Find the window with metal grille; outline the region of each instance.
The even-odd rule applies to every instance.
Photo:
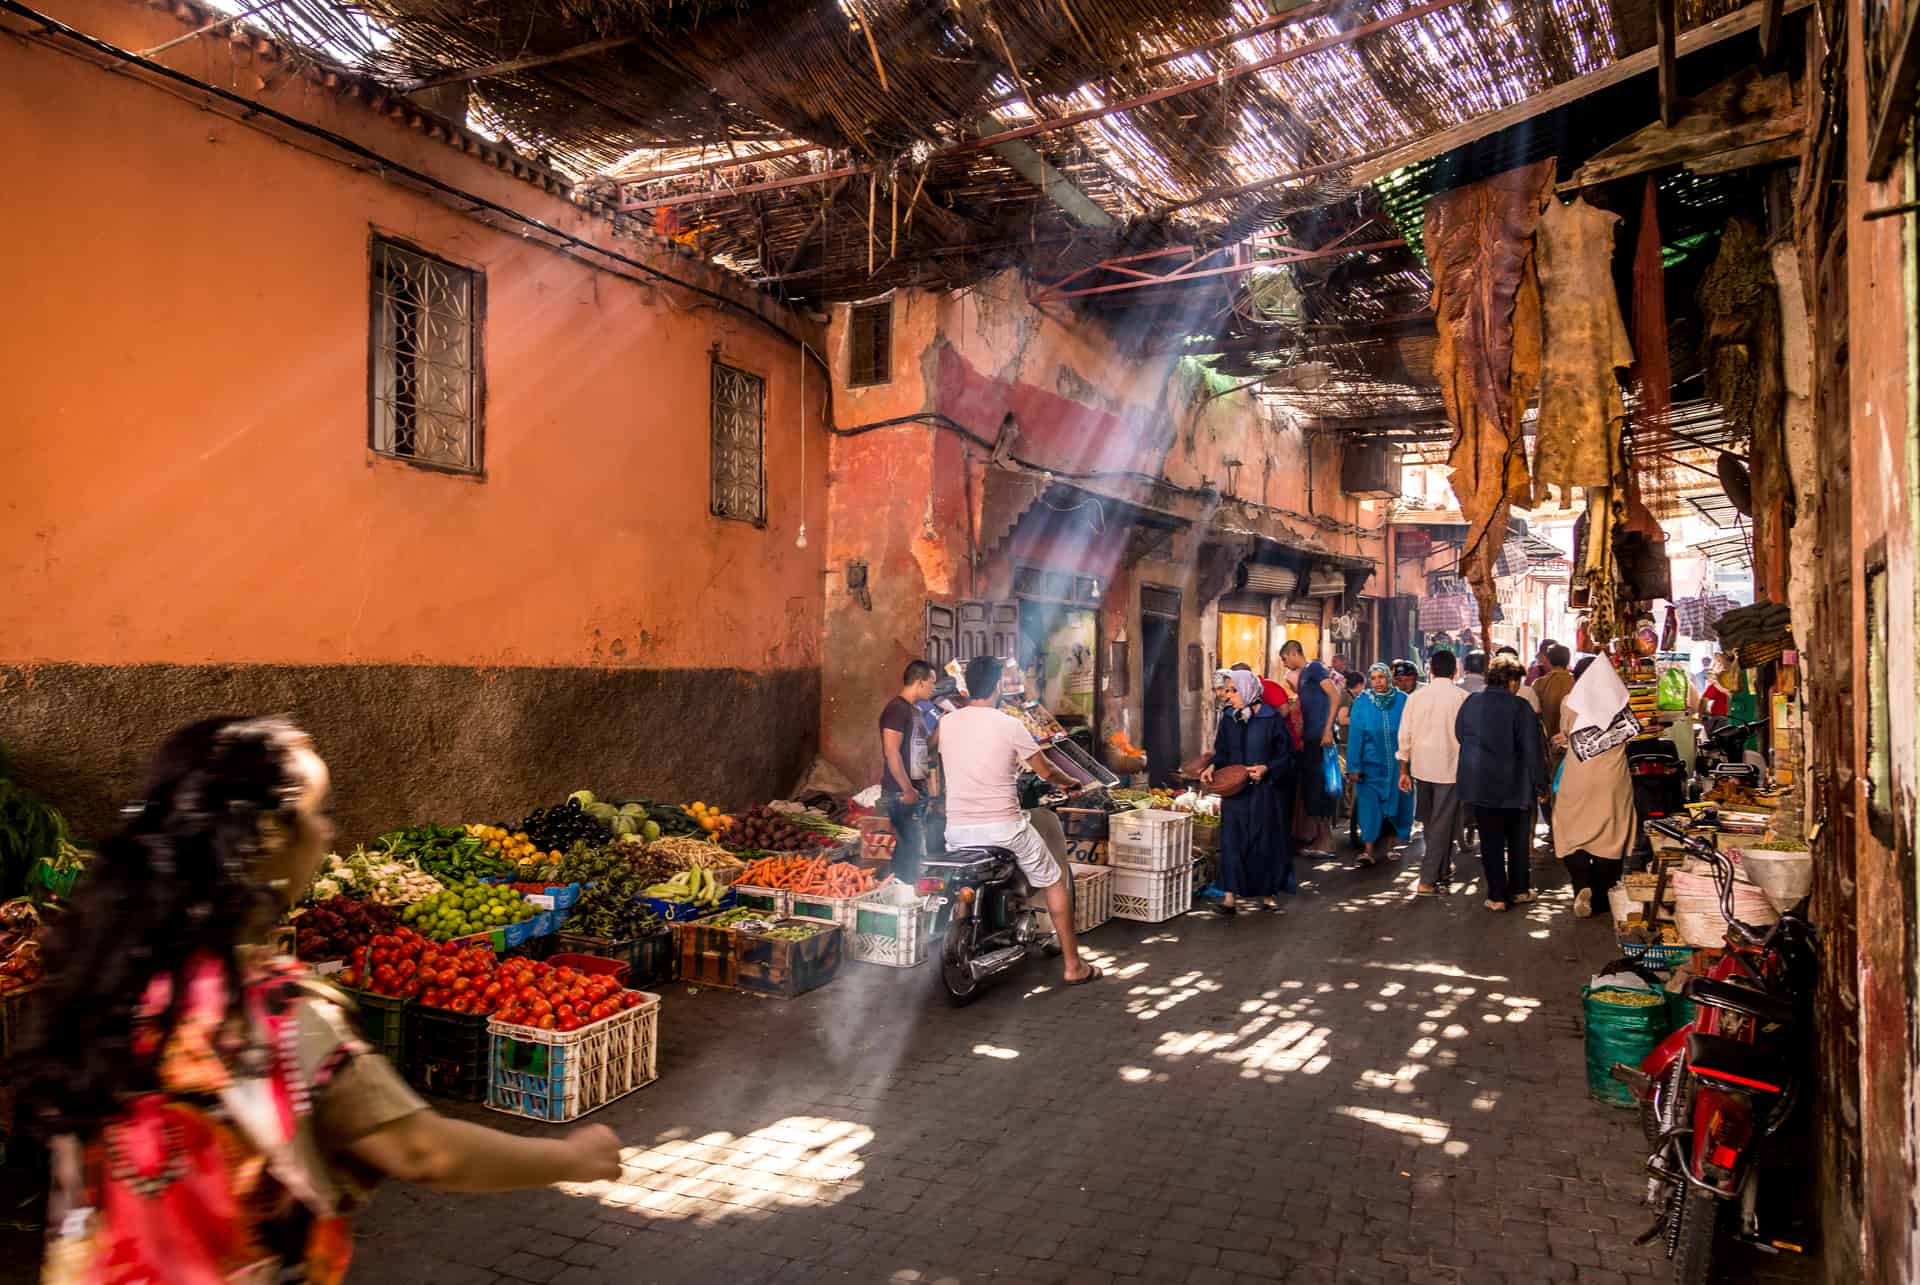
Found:
[[[711,423],[712,492],[711,509],[716,516],[764,525],[765,516],[763,437],[764,380],[760,377],[715,361],[712,366]]]
[[[432,257],[393,241],[378,239],[373,244],[370,287],[371,325],[370,447],[378,453],[426,467],[474,473],[482,470],[481,415],[482,370],[478,324],[484,279],[481,274]]]
[[[850,367],[848,381],[850,386],[874,385],[890,382],[891,317],[892,299],[876,303],[857,306],[850,310]]]

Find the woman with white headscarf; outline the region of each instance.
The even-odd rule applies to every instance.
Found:
[[[1222,800],[1219,883],[1225,894],[1221,908],[1223,914],[1236,914],[1240,899],[1263,898],[1272,906],[1275,894],[1291,883],[1290,841],[1280,787],[1291,769],[1292,741],[1285,720],[1263,701],[1261,679],[1248,671],[1222,670],[1216,673],[1214,687],[1223,704],[1214,749],[1200,779],[1210,787],[1221,768],[1245,768],[1246,785]]]

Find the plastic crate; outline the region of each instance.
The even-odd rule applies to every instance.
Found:
[[[639,1006],[572,1032],[548,1031],[490,1020],[491,1068],[486,1104],[490,1109],[535,1120],[561,1122],[576,1120],[655,1080],[660,996],[642,992],[646,1000]]]
[[[379,995],[363,990],[348,990],[358,1011],[360,1033],[367,1044],[397,1067],[405,1067],[408,1000]]]
[[[630,965],[625,962],[585,953],[566,952],[552,955],[547,962],[554,968],[570,968],[577,972],[593,975],[610,976],[624,989],[630,972]]]
[[[934,908],[930,898],[915,896],[904,902],[894,900],[900,893],[878,890],[856,901],[851,928],[847,932],[846,955],[855,961],[891,967],[914,967],[925,961],[929,954]]]
[[[710,925],[697,920],[676,924],[672,929],[678,979],[692,984],[729,988],[735,985],[737,961],[735,935],[727,927]]]
[[[560,932],[550,939],[556,951],[579,953],[622,962],[629,966],[627,984],[638,985],[669,980],[674,972],[674,933],[669,925],[659,924],[631,939],[619,940]]]
[[[1139,922],[1159,923],[1187,912],[1191,907],[1193,894],[1191,869],[1185,865],[1170,870],[1142,871],[1121,868],[1112,870],[1113,917]]]
[[[790,913],[793,894],[787,890],[737,883],[732,886],[735,907],[761,910],[778,917],[785,917]]]
[[[1086,934],[1112,918],[1112,870],[1105,866],[1075,862],[1070,864],[1074,882],[1074,925],[1076,934]],[[1044,910],[1038,910],[1035,917],[1035,928],[1044,933],[1054,932],[1050,914]]]
[[[464,1014],[414,1003],[407,1011],[404,1072],[405,1078],[426,1093],[459,1101],[478,1102],[486,1100],[489,1086],[489,1017],[485,1014]]]
[[[1079,839],[1095,840],[1108,838],[1110,831],[1109,813],[1103,808],[1060,807],[1053,810],[1061,823],[1066,838],[1070,840]]]
[[[1696,948],[1689,945],[1650,944],[1628,941],[1622,938],[1616,938],[1622,957],[1648,968],[1657,969],[1675,968],[1691,959]]]
[[[731,887],[712,904],[689,901],[674,901],[646,896],[640,899],[661,919],[669,923],[683,922],[725,911],[735,907],[735,893]]]
[[[35,995],[43,983],[35,982],[0,994],[0,1059],[10,1058],[25,1032],[25,1021]]]
[[[838,972],[844,953],[842,929],[834,925],[803,940],[796,941],[732,930],[734,941],[735,988],[745,992],[780,998],[792,998],[827,984]]]
[[[1108,863],[1116,868],[1151,871],[1188,870],[1192,860],[1192,818],[1186,813],[1152,810],[1135,810],[1114,815],[1109,822]]]
[[[570,910],[578,900],[582,891],[582,886],[579,882],[566,885],[550,885],[546,887],[545,894],[553,899],[554,909],[558,911]]]
[[[850,897],[835,897],[794,892],[789,897],[787,917],[835,924],[843,928],[851,928],[855,918],[855,908],[865,895]]]

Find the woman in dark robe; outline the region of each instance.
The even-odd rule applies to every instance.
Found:
[[[1276,893],[1290,886],[1292,864],[1287,819],[1283,811],[1281,784],[1288,776],[1292,759],[1291,737],[1284,717],[1263,702],[1260,680],[1248,671],[1219,671],[1214,685],[1223,702],[1214,750],[1200,779],[1210,785],[1216,770],[1229,765],[1247,767],[1249,779],[1244,789],[1221,801],[1220,872],[1218,881],[1224,892],[1221,913],[1235,915],[1240,899],[1262,898],[1271,906]]]

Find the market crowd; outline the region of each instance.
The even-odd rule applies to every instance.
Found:
[[[1619,877],[1633,841],[1634,799],[1624,744],[1583,759],[1566,752],[1575,717],[1566,700],[1594,657],[1573,665],[1570,648],[1548,639],[1529,664],[1512,648],[1431,651],[1424,676],[1411,660],[1377,661],[1361,673],[1338,656],[1330,664],[1308,659],[1297,640],[1282,646],[1280,674],[1265,678],[1242,666],[1215,672],[1214,689],[1222,709],[1217,734],[1200,779],[1221,797],[1220,912],[1232,916],[1251,901],[1269,906],[1296,886],[1295,859],[1332,860],[1334,827],[1344,819],[1358,867],[1396,859],[1420,822],[1424,838],[1416,894],[1436,898],[1462,880],[1456,863],[1477,848],[1486,909],[1497,913],[1535,900],[1529,862],[1543,822],[1576,891],[1574,914],[1587,918]]]

